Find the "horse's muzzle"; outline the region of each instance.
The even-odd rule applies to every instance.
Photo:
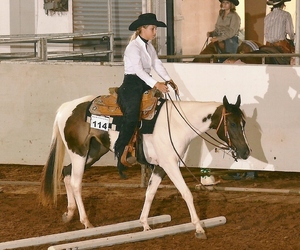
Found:
[[[235,151],[236,156],[238,159],[242,159],[244,160],[248,159],[248,158],[250,155],[250,151],[249,147],[245,147],[247,148],[236,150]]]

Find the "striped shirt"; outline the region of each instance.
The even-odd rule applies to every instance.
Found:
[[[281,40],[285,40],[287,34],[291,40],[294,40],[294,28],[291,15],[290,13],[279,8],[275,8],[265,17],[264,22],[264,34],[266,41],[272,43],[277,42]]]

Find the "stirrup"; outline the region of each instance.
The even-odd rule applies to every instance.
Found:
[[[135,156],[131,155],[128,156],[129,146],[127,145],[124,150],[120,160],[122,164],[128,167],[130,167],[136,163],[137,163],[137,160]]]

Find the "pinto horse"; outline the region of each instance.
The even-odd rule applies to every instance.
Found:
[[[266,46],[256,41],[248,40],[244,40],[239,46],[237,52],[237,54],[272,54],[283,53],[283,52],[279,47],[271,46]],[[260,57],[243,57],[239,58],[237,55],[235,58],[230,58],[230,61],[235,61],[239,60],[244,63],[249,64],[262,64],[262,58]],[[265,64],[281,64],[283,65],[290,64],[290,59],[286,57],[266,57],[265,60]],[[224,53],[226,52],[221,52],[219,48],[213,43],[209,43],[201,52],[200,55],[203,54],[217,54]],[[211,59],[209,58],[196,58],[192,61],[194,62],[209,63]],[[214,63],[218,62],[218,59],[214,57],[213,60]]]
[[[240,108],[241,99],[239,95],[235,104],[230,104],[224,95],[223,103],[211,102],[183,101],[166,101],[163,105],[157,118],[152,134],[143,134],[143,146],[145,158],[149,164],[155,165],[151,175],[142,212],[140,218],[144,231],[150,230],[147,220],[152,202],[159,185],[167,174],[184,199],[190,212],[191,220],[196,229],[196,237],[201,238],[206,238],[205,232],[201,225],[193,203],[193,197],[182,176],[179,167],[179,158],[183,157],[192,139],[210,129],[215,129],[219,138],[228,144],[236,159],[247,159],[250,153],[249,147],[245,138],[244,130],[245,122],[244,115]],[[77,205],[81,222],[85,228],[93,227],[89,220],[85,210],[81,194],[82,188],[82,178],[85,169],[91,166],[102,156],[110,150],[112,151],[119,132],[111,130],[104,131],[92,128],[86,120],[86,111],[94,97],[88,96],[62,104],[59,108],[54,122],[50,154],[43,170],[40,198],[43,205],[56,204],[59,184],[62,174],[67,194],[68,205],[62,219],[67,222],[72,219]],[[71,165],[63,167],[64,149],[66,149],[71,159]]]

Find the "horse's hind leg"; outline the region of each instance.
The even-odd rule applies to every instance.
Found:
[[[81,223],[84,224],[85,228],[89,228],[93,227],[88,218],[85,210],[82,198],[82,180],[85,166],[86,158],[80,156],[76,154],[72,154],[72,169],[70,179],[70,181],[65,181],[65,183],[68,182],[68,184],[71,188],[70,189],[66,187],[67,192],[70,191],[68,194],[68,202],[70,202],[70,204],[68,204],[68,217],[70,212],[70,217],[74,212],[73,207],[74,199],[75,199],[79,213]]]
[[[68,205],[67,208],[67,212],[64,213],[62,217],[63,222],[65,223],[69,222],[73,218],[76,208],[76,202],[73,193],[72,188],[70,182],[71,176],[72,166],[70,163],[68,166],[64,167],[63,172],[65,188],[66,188],[67,198]]]
[[[75,154],[71,154],[70,156],[74,165],[73,170],[71,164],[65,167],[63,170],[64,181],[67,194],[68,204],[68,210],[63,216],[63,222],[69,222],[73,218],[76,208],[76,202],[77,204],[80,216],[80,220],[85,226],[85,228],[89,228],[94,226],[89,222],[86,214],[82,200],[81,196],[81,185],[82,181],[83,173],[86,169],[92,166],[96,161],[100,159],[101,156],[108,152],[108,148],[104,147],[93,138],[91,138],[89,152],[88,150],[88,155],[85,159]],[[74,183],[76,182],[76,187],[73,187]],[[77,186],[80,183],[80,187]],[[79,158],[79,161],[76,159]]]
[[[148,218],[150,210],[151,205],[158,188],[162,180],[165,176],[166,174],[162,168],[158,166],[155,166],[149,181],[145,197],[144,205],[140,216],[140,221],[143,226],[145,232],[146,231],[151,230],[151,229],[148,223]]]

